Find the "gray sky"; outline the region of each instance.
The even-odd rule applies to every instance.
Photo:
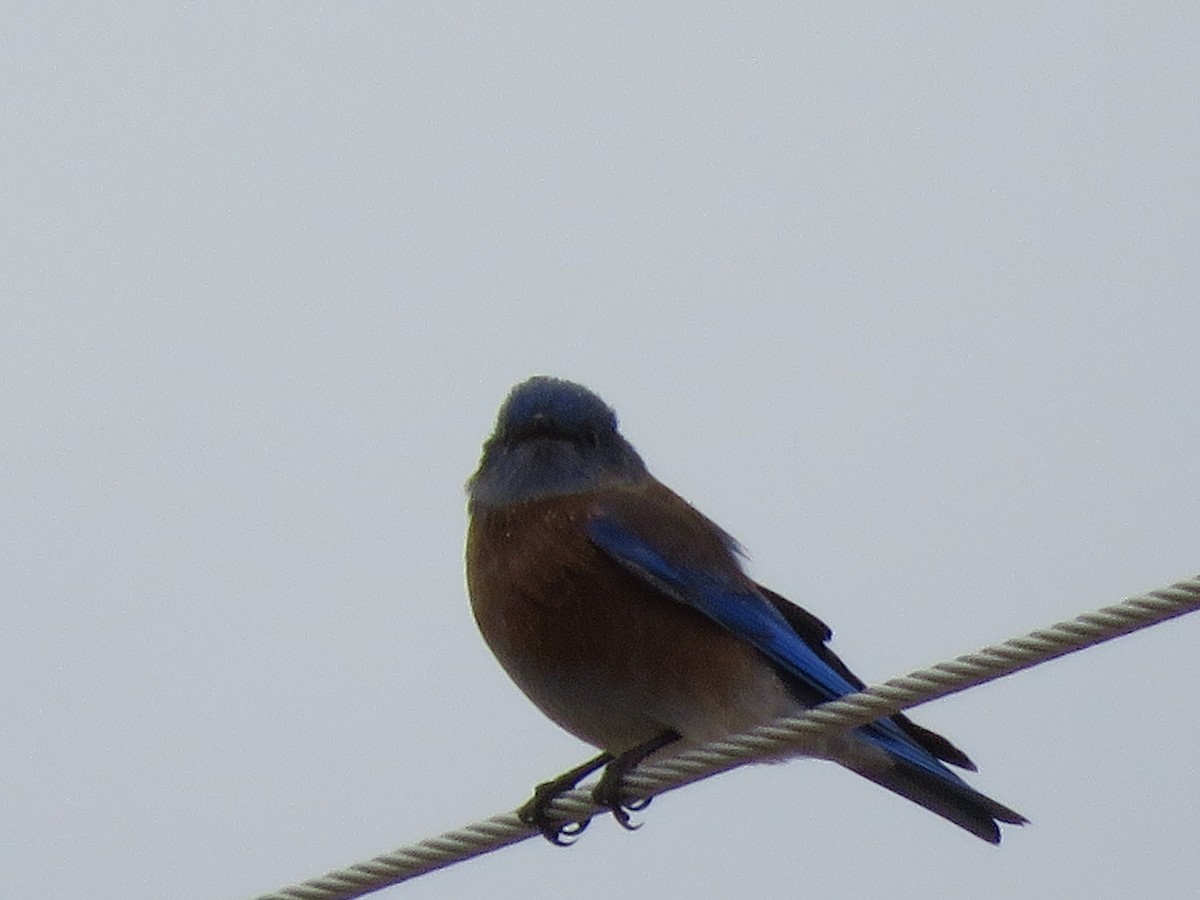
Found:
[[[0,39],[0,529],[0,716],[0,868],[10,897],[245,898],[517,805],[534,785],[592,752],[539,715],[492,661],[469,616],[462,575],[465,481],[508,386],[535,371],[579,379],[612,403],[652,469],[745,544],[756,576],[833,624],[837,649],[867,680],[880,680],[1199,571],[1200,12],[1188,5],[925,5],[920,13],[853,4],[817,11],[793,4],[699,10],[693,4],[509,5],[306,4],[5,4]],[[1185,619],[919,710],[980,763],[971,783],[1032,819],[994,848],[830,765],[803,761],[744,770],[658,800],[635,835],[600,820],[572,850],[528,843],[385,892],[381,897],[497,896],[1183,897],[1200,881],[1196,700],[1200,619]]]

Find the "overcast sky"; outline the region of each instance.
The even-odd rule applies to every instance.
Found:
[[[470,617],[463,580],[464,484],[510,384],[539,371],[583,381],[611,403],[653,471],[743,542],[756,577],[830,622],[837,650],[869,682],[884,679],[1200,572],[1200,11],[1188,4],[925,4],[919,13],[877,5],[513,4],[220,3],[0,4],[0,722],[0,869],[10,897],[247,898],[507,809],[592,751],[542,717],[493,662]],[[994,848],[836,767],[814,761],[745,769],[657,800],[634,835],[602,819],[569,851],[535,840],[386,891],[380,898],[507,897],[1185,897],[1198,883],[1200,616],[1183,619],[918,710],[980,764],[970,782],[1033,820]]]

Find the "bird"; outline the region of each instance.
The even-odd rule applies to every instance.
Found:
[[[550,803],[595,771],[604,770],[591,795],[625,828],[636,828],[629,815],[650,801],[626,796],[624,778],[638,765],[858,691],[865,686],[828,646],[833,632],[821,619],[753,580],[744,570],[742,550],[732,537],[655,477],[619,429],[615,411],[587,387],[564,379],[538,374],[514,386],[501,405],[493,432],[484,442],[478,467],[466,484],[469,518],[465,558],[470,608],[485,642],[512,680],[542,712],[561,727],[602,752],[537,788],[517,815],[555,845],[572,843],[588,822],[564,822],[549,815]],[[945,738],[898,714],[816,742],[802,754],[829,759],[994,844],[1000,841],[999,823],[1026,824],[1024,816],[976,790],[947,766],[977,771],[970,759]]]

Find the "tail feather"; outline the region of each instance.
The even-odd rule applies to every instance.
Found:
[[[1019,825],[1027,823],[1027,819],[1013,810],[977,791],[957,779],[951,781],[933,776],[929,772],[901,759],[893,757],[891,766],[882,769],[872,766],[852,765],[852,770],[896,794],[908,799],[993,844],[999,844],[1001,836],[997,822]]]

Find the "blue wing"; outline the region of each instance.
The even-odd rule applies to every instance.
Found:
[[[587,528],[591,541],[615,562],[676,601],[690,606],[749,643],[782,669],[808,686],[826,701],[856,692],[857,688],[816,653],[773,606],[732,565],[727,569],[680,563],[634,531],[602,513],[589,521]],[[910,738],[891,719],[883,719],[858,730],[864,738],[943,781],[971,790],[966,783]]]

